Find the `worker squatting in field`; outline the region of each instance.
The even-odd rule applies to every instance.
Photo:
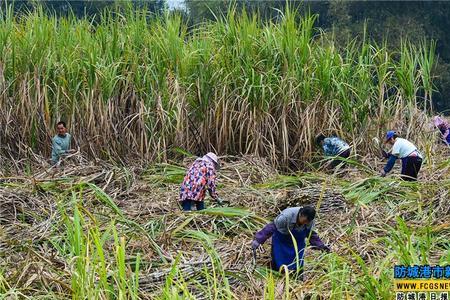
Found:
[[[257,232],[251,246],[254,252],[260,248],[263,243],[272,236],[272,248],[271,252],[272,256],[272,268],[277,271],[282,270],[282,266],[286,266],[288,270],[295,271],[301,276],[303,270],[306,241],[308,238],[312,248],[330,252],[330,248],[323,243],[317,234],[313,229],[316,212],[314,208],[309,206],[303,207],[294,207],[285,209],[276,217],[274,221],[268,224],[261,230]]]

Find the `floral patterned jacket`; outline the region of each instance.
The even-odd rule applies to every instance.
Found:
[[[215,200],[219,197],[216,192],[216,171],[214,166],[211,161],[200,158],[198,158],[192,165],[188,170],[184,178],[180,191],[180,201],[188,200],[199,201],[203,201],[206,195],[206,191],[208,191],[211,197]]]

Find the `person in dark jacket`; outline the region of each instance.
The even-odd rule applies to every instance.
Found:
[[[316,212],[314,208],[309,206],[304,207],[299,207],[287,208],[278,215],[273,222],[269,223],[261,230],[257,232],[251,246],[253,250],[257,250],[268,239],[272,236],[272,269],[279,271],[284,265],[290,270],[297,271],[301,276],[304,262],[304,253],[306,245],[305,241],[308,239],[312,248],[330,252],[330,248],[323,243],[317,234],[313,229]]]

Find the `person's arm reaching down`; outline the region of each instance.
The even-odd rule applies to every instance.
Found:
[[[253,250],[260,248],[262,244],[264,244],[266,240],[270,238],[276,230],[276,227],[273,221],[272,223],[267,224],[264,228],[257,232],[256,232],[254,240],[252,242],[251,246]]]
[[[264,227],[264,228],[257,232],[256,232],[255,236],[255,240],[259,242],[257,243],[263,244],[267,239],[271,237],[276,230],[276,227],[274,223],[272,222],[268,224]]]
[[[252,243],[252,247],[254,250],[260,247],[260,245],[264,243],[267,239],[271,237],[276,230],[283,234],[288,234],[289,232],[289,218],[287,214],[282,212],[281,214],[276,217],[274,221],[268,224],[260,231],[255,234],[255,238]]]
[[[392,169],[393,168],[398,157],[396,155],[390,154],[388,161],[385,166],[383,170],[385,175],[386,174],[389,173]]]
[[[208,177],[207,175],[208,181],[207,183],[208,187],[208,191],[212,199],[213,198],[215,200],[219,199],[218,195],[216,191],[216,185],[215,181],[216,179],[215,170],[211,169],[213,168],[208,168]]]
[[[323,243],[323,242],[315,231],[312,231],[311,234],[309,241],[313,249],[323,250],[329,252],[330,252],[330,248]]]

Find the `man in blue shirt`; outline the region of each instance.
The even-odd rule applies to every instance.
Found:
[[[329,137],[325,137],[322,133],[316,137],[316,141],[317,145],[322,146],[325,156],[330,157],[348,158],[351,152],[350,147],[346,142],[339,138],[335,136]],[[339,164],[343,162],[339,159],[334,159],[330,164],[330,168],[332,169],[339,165]]]
[[[75,152],[76,150],[70,149],[71,139],[71,135],[67,131],[65,122],[61,121],[57,123],[57,132],[59,133],[52,138],[52,147],[51,160],[53,165],[58,164],[62,156]]]

